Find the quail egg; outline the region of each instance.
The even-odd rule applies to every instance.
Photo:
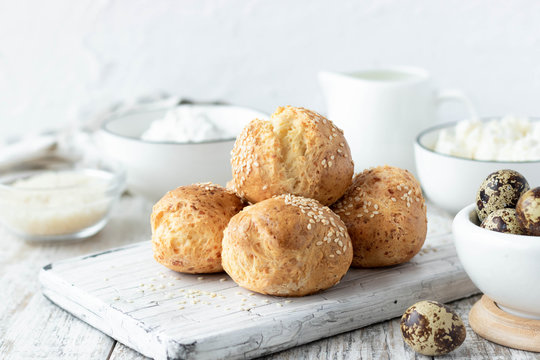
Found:
[[[491,173],[484,181],[481,185],[477,193],[476,200],[478,218],[482,221],[492,212],[499,209],[510,208],[515,208],[520,196],[529,189],[529,185],[525,177],[518,172],[513,170],[505,169]]]
[[[516,209],[517,219],[519,223],[528,235],[536,236],[540,236],[540,187],[536,187],[524,193],[520,198],[517,204]]]
[[[516,215],[516,209],[508,208],[506,209],[500,209],[496,210],[488,215],[481,224],[480,226],[486,229],[499,232],[516,234],[518,235],[522,235],[526,234],[518,222]]]
[[[464,324],[458,315],[451,309],[445,305],[435,301],[421,301],[408,308],[402,316],[400,325],[402,334],[404,340],[414,351],[427,356],[442,355],[450,352],[459,347],[465,339],[466,335],[466,330]]]

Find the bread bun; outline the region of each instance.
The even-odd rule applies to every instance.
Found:
[[[241,286],[259,293],[282,296],[303,296],[326,289],[338,283],[348,270],[352,259],[351,241],[343,223],[332,211],[315,200],[291,195],[280,195],[247,207],[232,218],[224,233],[222,259],[223,267],[233,280]]]
[[[315,199],[325,205],[330,205],[341,197],[351,183],[354,169],[349,147],[343,135],[343,131],[337,128],[331,121],[316,113],[306,109],[287,106],[278,108],[268,121],[255,119],[247,125],[238,137],[233,148],[231,162],[235,187],[238,194],[253,204],[276,195],[289,193]]]
[[[189,273],[210,273],[223,271],[221,264],[221,244],[224,230],[232,216],[239,212],[244,206],[243,202],[230,191],[218,185],[207,183],[183,186],[169,192],[153,206],[151,217],[152,237],[152,245],[155,260],[174,271]]]
[[[427,229],[426,207],[421,191],[420,185],[410,172],[394,167],[384,166],[366,170],[359,174],[353,179],[353,183],[345,195],[331,208],[339,215],[346,225],[353,244],[354,254],[352,266],[359,267],[376,267],[394,265],[408,261],[419,252],[425,240]]]

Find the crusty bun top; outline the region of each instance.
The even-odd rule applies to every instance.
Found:
[[[346,272],[352,260],[352,251],[350,239],[344,224],[331,210],[314,200],[291,195],[282,195],[249,206],[232,218],[224,233],[222,260],[225,271],[240,285],[251,290],[267,294],[286,296],[301,296],[325,289],[337,283]]]
[[[342,198],[331,207],[339,215],[346,225],[353,244],[354,254],[352,266],[365,267],[374,267],[394,265],[408,261],[420,250],[426,237],[427,225],[426,208],[419,183],[409,171],[395,167],[385,166],[368,169],[355,176],[352,185]]]
[[[287,106],[278,108],[268,121],[256,119],[249,123],[238,137],[233,149],[231,162],[234,182],[238,194],[253,203],[281,194],[289,193],[318,200],[324,205],[330,205],[340,197],[351,183],[354,167],[349,148],[342,131],[329,120],[313,111],[301,108]]]
[[[222,271],[221,260],[221,251],[223,232],[231,217],[240,211],[245,205],[233,192],[215,184],[209,183],[200,183],[187,186],[182,186],[170,191],[154,205],[151,216],[152,242],[155,260],[175,271],[190,273],[206,273]]]

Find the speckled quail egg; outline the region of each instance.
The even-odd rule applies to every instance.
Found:
[[[518,222],[516,215],[516,209],[509,208],[505,209],[500,209],[496,210],[488,215],[481,224],[480,226],[486,229],[499,232],[516,234],[519,235],[524,235],[525,233],[521,226]]]
[[[526,234],[534,236],[540,236],[540,187],[536,187],[524,193],[520,198],[517,204],[516,209],[517,219],[522,228],[524,229]]]
[[[445,305],[435,301],[421,301],[408,308],[402,316],[400,325],[402,334],[404,340],[414,351],[427,356],[442,355],[450,352],[459,347],[465,339],[466,335],[466,330],[464,324],[459,316],[451,309]]]
[[[515,208],[520,196],[529,189],[529,185],[525,177],[518,172],[513,170],[505,169],[491,173],[484,181],[481,185],[477,193],[476,200],[478,218],[482,221],[492,212],[499,209],[510,208]]]

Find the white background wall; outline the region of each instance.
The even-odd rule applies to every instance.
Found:
[[[271,112],[277,105],[288,104],[305,106],[324,112],[325,106],[316,78],[317,71],[322,69],[348,71],[386,64],[414,65],[427,68],[442,86],[458,87],[467,92],[477,105],[481,114],[515,113],[540,116],[540,2],[532,0],[508,1],[481,0],[445,1],[408,0],[347,0],[335,1],[313,0],[194,0],[172,1],[146,0],[21,0],[0,0],[0,138],[35,129],[58,127],[70,122],[85,121],[114,102],[162,92],[203,100],[219,99]],[[443,110],[447,119],[458,118],[466,113],[449,105]]]

